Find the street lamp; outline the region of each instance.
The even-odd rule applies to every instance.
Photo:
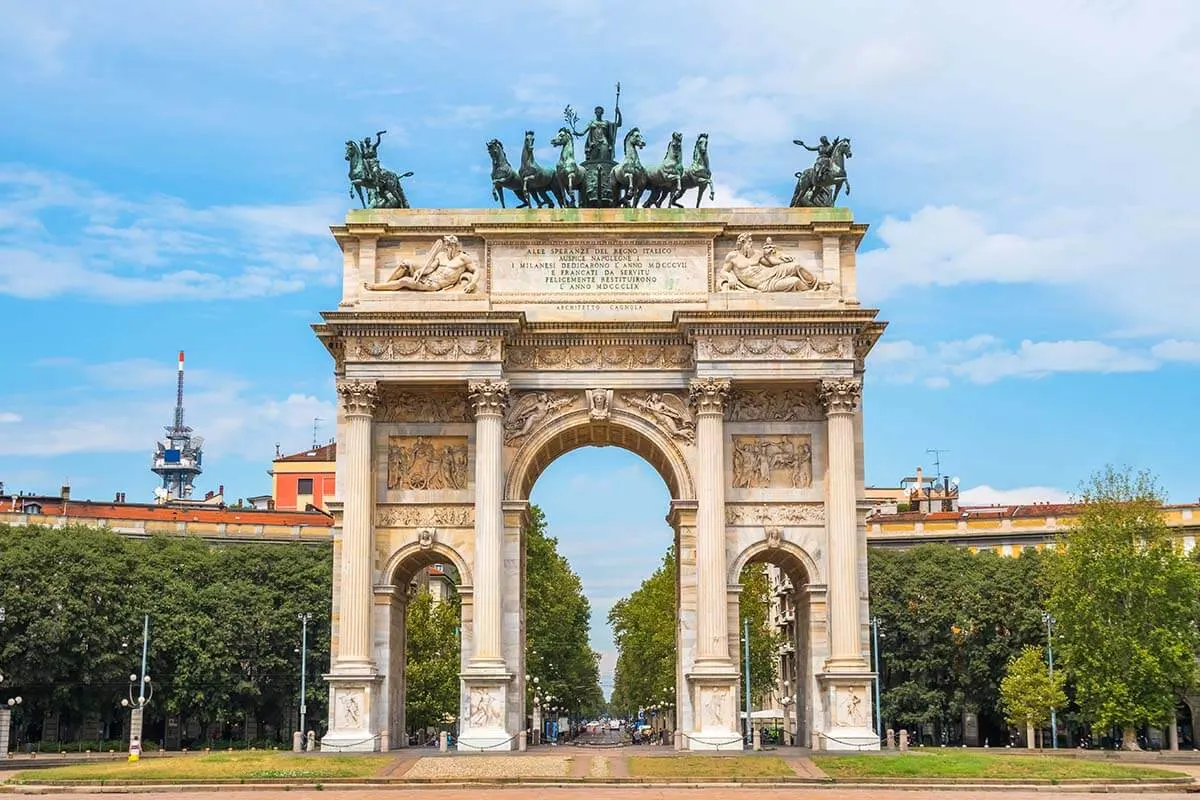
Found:
[[[12,710],[23,702],[23,698],[18,695],[7,699],[6,703],[0,706],[0,759],[8,759],[8,754],[10,738]],[[4,676],[0,674],[0,685],[4,680]],[[4,609],[0,608],[0,620]]]
[[[312,617],[311,612],[302,612],[297,615],[302,624],[301,663],[300,686],[299,727],[301,742],[301,750],[305,745],[306,700],[306,667],[307,645],[307,626]]]
[[[130,743],[129,754],[132,759],[141,755],[141,744],[144,710],[152,698],[153,688],[150,677],[147,673],[149,618],[147,614],[144,619],[142,660],[141,661],[141,681],[136,674],[129,675],[128,699],[122,699],[121,704],[123,708],[132,708],[131,716]],[[133,693],[135,683],[138,687],[138,695],[135,701]]]
[[[1047,644],[1049,664],[1049,676],[1053,687],[1054,668],[1052,644],[1052,629],[1055,619],[1051,613],[1047,611],[1042,611],[1042,617],[1047,627]],[[1057,733],[1056,710],[1052,705],[1050,709],[1051,715],[1052,737],[1052,749],[1057,749]]]
[[[880,620],[878,616],[872,616],[870,620],[874,640],[873,657],[873,667],[875,674],[875,712],[877,735],[882,737],[881,698],[881,677],[879,667],[879,635]]]

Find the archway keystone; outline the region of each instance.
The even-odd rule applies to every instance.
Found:
[[[345,255],[343,300],[314,330],[334,358],[339,396],[333,655],[327,750],[370,750],[404,744],[404,576],[436,559],[447,559],[463,577],[460,749],[513,750],[526,723],[523,526],[533,483],[555,458],[578,447],[594,445],[628,448],[652,465],[668,486],[678,557],[677,726],[688,749],[741,749],[737,571],[747,562],[769,561],[796,587],[796,725],[819,748],[878,746],[867,703],[872,677],[865,657],[865,556],[856,505],[862,491],[861,379],[865,358],[885,326],[856,300],[855,250],[866,229],[842,209],[577,210],[448,211],[406,210],[353,211],[333,232]],[[406,290],[385,280],[400,264],[427,261],[450,238],[475,277],[469,292],[456,283],[435,291]],[[730,281],[724,273],[732,262],[742,274],[779,270],[780,280]],[[800,269],[821,281],[784,279]]]

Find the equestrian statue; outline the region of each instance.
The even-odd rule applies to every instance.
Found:
[[[378,149],[382,136],[387,131],[377,131],[373,143],[368,136],[360,143],[353,140],[347,140],[344,158],[349,164],[350,197],[357,195],[363,208],[410,208],[401,183],[401,179],[412,176],[412,171],[398,174],[380,166],[378,156]]]
[[[818,155],[812,167],[796,173],[797,183],[790,203],[790,207],[833,207],[842,188],[845,184],[846,194],[851,194],[844,160],[852,156],[849,138],[836,137],[831,143],[827,136],[821,136],[818,145],[811,147],[798,138],[793,143]]]

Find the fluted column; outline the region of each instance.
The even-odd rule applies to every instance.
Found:
[[[474,653],[470,661],[478,664],[502,662],[502,625],[503,523],[503,432],[502,421],[509,394],[509,382],[502,380],[484,380],[469,382],[469,391],[476,418],[475,467],[475,514]]]
[[[692,379],[690,386],[690,396],[697,418],[698,465],[696,478],[697,504],[696,530],[697,542],[697,667],[701,671],[705,664],[729,665],[724,493],[725,482],[723,450],[724,436],[723,426],[724,406],[730,390],[730,380],[717,378]]]
[[[343,511],[341,570],[341,594],[338,657],[338,667],[357,667],[370,671],[372,667],[370,650],[372,593],[371,578],[373,517],[372,452],[372,414],[378,399],[377,385],[374,381],[342,380],[337,382],[337,390],[342,406],[345,423],[345,452],[339,456],[344,461],[343,480]]]
[[[822,381],[820,395],[827,414],[828,450],[827,512],[829,564],[828,588],[831,635],[831,661],[843,663],[862,661],[859,619],[858,577],[859,554],[856,518],[855,439],[854,416],[861,397],[862,383],[857,379],[837,379]]]

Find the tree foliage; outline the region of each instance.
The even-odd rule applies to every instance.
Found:
[[[454,595],[436,604],[428,588],[423,588],[409,601],[406,613],[406,724],[410,731],[438,728],[450,717],[457,713],[459,697],[460,647],[458,632],[460,621],[460,599]]]
[[[770,617],[771,591],[766,564],[750,564],[743,568],[740,578],[742,589],[740,596],[740,618],[749,621],[750,641],[749,655],[751,696],[761,703],[761,698],[774,688],[778,677],[778,651],[781,638],[777,632]]]
[[[1172,719],[1178,698],[1194,686],[1198,645],[1197,618],[1200,611],[1200,575],[1170,535],[1162,516],[1162,493],[1150,476],[1108,468],[1092,476],[1080,491],[1084,509],[1049,562],[1050,606],[1056,618],[1063,662],[1076,688],[1076,700],[1085,718],[1102,727],[1119,726],[1126,730],[1126,742],[1133,743],[1133,729],[1143,724],[1165,724]]]
[[[911,728],[924,722],[955,730],[965,709],[979,714],[981,731],[1005,729],[999,710],[999,689],[1005,666],[1028,644],[1044,644],[1042,555],[1028,548],[1020,557],[1008,558],[989,552],[977,553],[944,544],[929,544],[906,550],[869,549],[871,612],[880,619],[880,659],[883,719],[894,726]]]
[[[592,716],[604,707],[604,697],[599,685],[599,656],[588,643],[591,610],[580,579],[557,549],[557,540],[548,534],[548,525],[544,514],[538,506],[531,506],[525,534],[526,562],[526,632],[527,672],[539,679],[538,690],[564,702],[559,704],[573,712]]]
[[[226,727],[236,734],[247,719],[275,725],[283,736],[286,720],[299,703],[300,661],[300,611],[310,612],[308,701],[310,719],[321,719],[326,694],[318,674],[328,665],[331,580],[329,545],[271,544],[212,545],[198,540],[156,535],[144,540],[125,539],[104,529],[79,526],[61,528],[0,526],[0,605],[6,612],[0,627],[0,665],[7,686],[23,695],[22,724],[38,722],[45,714],[57,712],[67,731],[89,718],[116,719],[128,690],[128,676],[140,670],[143,615],[151,616],[148,669],[155,692],[146,719],[151,731],[168,715]]]
[[[1050,677],[1044,648],[1029,645],[1022,648],[1021,653],[1010,660],[1000,686],[1002,705],[1006,719],[1011,725],[1041,727],[1051,719],[1051,709],[1062,709],[1065,705],[1064,676],[1060,670]]]

